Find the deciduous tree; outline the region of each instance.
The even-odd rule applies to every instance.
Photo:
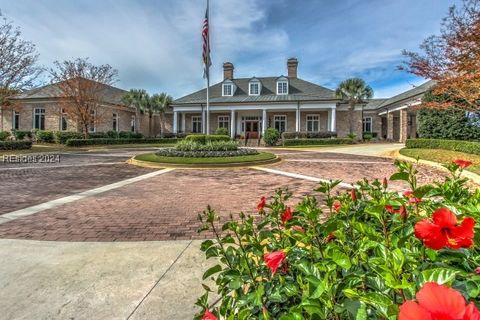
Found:
[[[97,66],[89,62],[88,59],[78,58],[74,60],[66,60],[62,62],[57,61],[53,62],[55,67],[50,69],[51,81],[58,88],[61,99],[60,104],[64,113],[81,127],[85,137],[88,138],[91,126],[100,122],[104,115],[106,109],[100,107],[104,103],[109,86],[115,82],[117,77],[117,71],[107,64]]]
[[[458,107],[471,110],[478,110],[480,106],[480,0],[464,0],[461,8],[451,6],[447,17],[442,20],[440,35],[433,35],[424,40],[420,47],[421,53],[405,51],[402,53],[408,58],[400,68],[419,76],[436,80],[437,84],[433,91],[434,95],[448,95],[452,99],[427,101],[426,106],[439,108]],[[458,100],[463,102],[458,104]]]

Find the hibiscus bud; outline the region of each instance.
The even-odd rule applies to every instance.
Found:
[[[475,273],[480,274],[480,266],[475,269]]]
[[[400,217],[404,220],[406,220],[408,216],[408,213],[406,208],[405,205],[402,205],[399,210]]]
[[[298,232],[303,233],[305,232],[304,228],[300,226],[296,225],[293,225],[291,229]]]
[[[291,210],[290,207],[287,207],[285,211],[281,214],[281,220],[283,224],[285,224],[293,218],[293,215]]]
[[[351,198],[353,202],[356,202],[357,200],[357,196],[356,191],[357,190],[353,189],[351,191]]]
[[[336,237],[334,233],[330,233],[326,238],[325,240],[326,242],[327,243],[331,241],[336,239]]]
[[[386,177],[384,177],[383,180],[383,188],[386,189],[387,189],[388,185],[388,181]]]
[[[340,201],[339,200],[335,200],[332,205],[332,208],[337,212],[339,212],[340,208],[341,210],[342,205]]]
[[[264,211],[264,208],[266,204],[266,199],[263,195],[257,205],[257,211],[260,213]]]

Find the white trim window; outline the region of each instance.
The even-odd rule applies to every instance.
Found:
[[[137,116],[133,115],[131,117],[130,129],[131,127],[131,132],[135,132],[136,130],[136,117]]]
[[[223,84],[222,87],[222,95],[225,96],[233,96],[233,84],[229,84],[231,83],[227,84]]]
[[[195,133],[201,133],[202,131],[202,117],[200,116],[192,116],[192,132]]]
[[[277,95],[287,95],[288,93],[288,81],[284,80],[280,80],[278,81],[277,82]]]
[[[228,116],[218,116],[218,128],[224,128],[228,130],[229,130],[230,117]]]
[[[119,123],[118,119],[119,121],[118,113],[114,112],[112,115],[112,130],[117,132],[118,130],[119,132]]]
[[[33,129],[44,130],[45,130],[45,108],[34,108],[34,114],[33,125]]]
[[[320,115],[316,114],[307,114],[306,117],[306,131],[309,132],[319,132],[320,130]]]
[[[14,130],[18,130],[20,126],[20,113],[17,111],[13,111],[12,118],[12,129]]]
[[[373,122],[372,117],[363,117],[363,122],[362,120],[363,128],[363,132],[369,132],[369,133],[373,132]]]
[[[280,132],[280,133],[288,131],[287,130],[287,116],[285,115],[274,115],[274,128]]]
[[[91,110],[90,114],[91,114],[89,126],[89,132],[91,133],[95,133],[96,131],[96,114],[95,110]]]
[[[60,122],[60,130],[62,131],[66,131],[68,128],[68,124],[66,114],[64,109],[62,107],[61,111]]]
[[[249,95],[257,96],[260,95],[260,83],[258,82],[252,82],[250,83],[249,84]]]

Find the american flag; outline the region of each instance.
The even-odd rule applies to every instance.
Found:
[[[204,72],[203,77],[208,79],[209,77],[209,68],[211,65],[210,53],[209,36],[209,10],[208,1],[207,3],[207,7],[204,20],[202,32],[203,46],[203,52],[202,56],[204,65]]]

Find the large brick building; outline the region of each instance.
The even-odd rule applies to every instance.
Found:
[[[298,78],[298,59],[292,58],[287,60],[287,76],[240,78],[234,78],[234,65],[229,62],[223,64],[224,81],[209,87],[210,104],[209,109],[210,132],[212,133],[219,127],[227,128],[233,138],[247,134],[251,137],[256,137],[269,127],[273,127],[283,132],[308,131],[335,131],[338,137],[345,137],[349,132],[349,116],[348,105],[336,98],[333,90],[321,86]],[[353,113],[354,121],[354,133],[360,138],[364,132],[371,132],[382,138],[404,142],[408,136],[416,136],[415,111],[409,107],[419,104],[422,96],[434,83],[430,81],[420,86],[389,99],[371,99],[357,105]],[[173,104],[173,132],[206,132],[206,88],[175,100]]]
[[[0,131],[20,130],[25,131],[35,130],[68,131],[82,131],[78,124],[65,112],[60,101],[62,98],[62,93],[57,84],[51,84],[20,93],[9,98],[10,106],[1,108],[0,113]],[[135,122],[136,112],[135,108],[126,105],[121,101],[127,91],[112,86],[104,85],[104,90],[102,90],[102,100],[101,107],[96,112],[94,119],[89,128],[90,132],[125,131],[137,131],[147,136],[149,132],[149,122],[148,115],[144,114],[140,114],[139,122]],[[160,120],[158,115],[154,115],[152,122],[152,133],[155,137],[160,134]],[[166,116],[166,131],[171,132],[172,115],[170,111]],[[136,123],[139,127],[135,128]]]

